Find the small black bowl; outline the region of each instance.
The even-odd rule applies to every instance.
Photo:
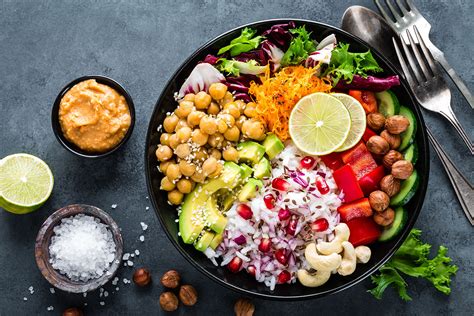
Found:
[[[72,81],[62,88],[53,105],[51,118],[53,131],[60,144],[69,151],[79,156],[89,158],[99,158],[107,156],[119,149],[122,145],[128,141],[133,131],[135,120],[135,110],[133,101],[129,93],[117,82],[111,78],[99,75],[90,75],[78,78]],[[122,95],[124,96],[128,106],[131,117],[131,123],[127,132],[121,141],[114,148],[102,153],[93,153],[85,151],[69,141],[64,137],[59,120],[59,108],[61,100],[66,93],[75,85],[81,82],[90,79],[94,79],[99,83],[106,85],[114,89]]]

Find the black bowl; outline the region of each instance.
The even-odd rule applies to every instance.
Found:
[[[406,206],[409,211],[409,217],[406,225],[403,230],[394,240],[384,243],[378,243],[371,245],[372,257],[367,264],[360,264],[352,275],[343,277],[338,275],[333,275],[327,283],[320,287],[314,288],[305,287],[298,283],[287,285],[277,285],[274,291],[270,291],[264,284],[259,283],[245,272],[234,274],[230,272],[224,267],[216,267],[201,253],[192,246],[184,244],[178,236],[178,226],[175,221],[176,217],[176,208],[167,204],[167,194],[159,189],[162,176],[158,171],[155,152],[161,133],[156,130],[162,124],[167,112],[173,111],[176,105],[173,95],[180,87],[198,61],[202,60],[207,54],[216,54],[218,49],[240,34],[240,30],[244,27],[255,27],[259,32],[268,29],[271,25],[293,21],[298,25],[305,24],[307,29],[313,32],[313,36],[320,40],[331,33],[335,34],[338,40],[349,43],[352,51],[365,51],[371,49],[376,59],[385,71],[382,75],[398,74],[402,78],[395,69],[383,56],[361,40],[342,30],[325,24],[306,20],[290,19],[276,19],[256,22],[236,28],[219,36],[202,46],[181,65],[165,87],[156,105],[150,121],[147,135],[145,153],[145,161],[147,184],[151,199],[158,217],[168,237],[181,254],[194,266],[211,279],[227,287],[242,293],[262,298],[284,300],[306,299],[320,297],[347,289],[366,278],[379,269],[394,253],[404,241],[414,224],[421,209],[425,195],[428,181],[429,169],[429,153],[423,118],[406,83],[403,79],[400,87],[392,88],[399,98],[402,104],[409,106],[414,112],[419,123],[416,135],[416,141],[419,147],[419,157],[416,167],[420,176],[420,184],[418,190],[412,199]]]
[[[117,82],[111,78],[99,75],[91,75],[78,78],[72,81],[62,88],[53,105],[51,117],[52,128],[55,135],[60,144],[69,151],[79,156],[87,158],[99,158],[107,156],[118,150],[121,146],[127,142],[133,131],[135,120],[135,110],[133,101],[129,93]],[[124,96],[128,106],[131,118],[131,122],[130,126],[122,140],[114,147],[107,151],[102,153],[93,153],[85,151],[76,146],[65,138],[60,125],[59,118],[59,108],[61,100],[66,93],[75,85],[81,82],[90,79],[94,79],[99,83],[106,85],[114,89],[122,95]]]

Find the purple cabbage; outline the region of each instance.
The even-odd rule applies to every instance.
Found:
[[[209,54],[204,58],[203,62],[206,63],[208,63],[212,65],[215,65],[217,62],[219,58],[219,57],[214,56],[214,55]]]
[[[284,24],[278,24],[274,25],[269,29],[261,34],[285,52],[288,48],[290,43],[293,37],[289,30],[295,28],[295,24],[292,20],[288,23]]]
[[[242,245],[242,244],[246,243],[246,239],[245,236],[241,235],[237,236],[239,237],[234,238],[234,242],[238,244],[238,245]]]
[[[268,40],[266,40],[261,43],[261,50],[263,54],[264,54],[266,58],[266,62],[270,63],[272,73],[273,72],[275,72],[279,69],[281,60],[284,54],[284,52],[274,44]]]
[[[266,65],[267,61],[263,52],[261,49],[257,49],[259,50],[253,50],[248,52],[242,53],[237,56],[234,57],[235,60],[243,62],[247,62],[251,60],[255,60],[261,65]]]
[[[197,93],[201,91],[208,91],[209,86],[213,83],[219,82],[223,82],[226,80],[223,74],[222,74],[215,68],[211,64],[207,63],[199,63],[194,68],[189,76],[185,81],[181,87],[178,94],[178,99],[183,97],[189,93]]]
[[[354,75],[353,80],[349,83],[340,80],[337,84],[335,88],[338,89],[350,89],[367,90],[375,92],[379,92],[387,90],[394,86],[400,85],[400,81],[398,75],[394,75],[383,78],[376,77],[372,76],[367,76],[367,78],[358,75]]]

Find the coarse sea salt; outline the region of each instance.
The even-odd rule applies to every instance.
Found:
[[[54,234],[51,239],[51,243],[49,247],[50,258],[50,262],[53,268],[64,274],[73,281],[86,281],[101,277],[109,268],[115,257],[116,247],[112,234],[105,224],[101,223],[99,219],[94,217],[82,214],[79,214],[74,216],[62,219],[60,224],[54,228]]]

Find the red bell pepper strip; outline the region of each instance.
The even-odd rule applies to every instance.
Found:
[[[362,137],[362,139],[365,143],[366,142],[368,141],[370,137],[378,135],[375,132],[370,129],[371,128],[366,127],[366,129]]]
[[[385,175],[385,170],[384,166],[378,166],[378,167],[366,175],[361,178],[358,182],[359,185],[362,190],[367,197],[371,192],[372,192],[378,189],[379,188],[379,184],[381,180]]]
[[[349,242],[351,242],[355,248],[356,247],[362,245],[367,245],[372,243],[376,241],[380,237],[381,233],[380,227],[377,225],[371,217],[360,217],[352,220],[346,223],[350,230]]]
[[[349,165],[345,165],[341,168],[340,168],[333,172],[333,177],[338,187],[344,194],[344,202],[347,203],[360,199],[364,197],[363,192],[360,187],[358,183],[355,175],[352,169]]]
[[[349,95],[353,97],[359,101],[363,107],[366,113],[367,114],[377,112],[378,108],[376,97],[374,92],[363,90],[349,90]]]
[[[369,217],[373,215],[373,211],[370,205],[368,198],[363,198],[358,200],[351,203],[341,205],[338,209],[342,222],[347,222],[355,218],[362,217]]]
[[[334,152],[327,155],[321,156],[320,157],[321,159],[327,167],[333,170],[337,170],[338,169],[344,165],[342,161],[340,153],[336,152]]]
[[[359,144],[352,148],[342,153],[341,156],[343,162],[351,166],[358,180],[375,169],[377,168],[377,164],[371,154],[368,150],[366,146],[362,141]]]

